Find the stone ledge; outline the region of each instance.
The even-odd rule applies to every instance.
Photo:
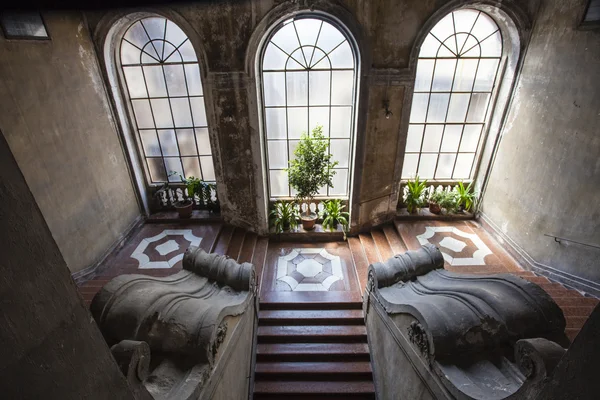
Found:
[[[409,214],[406,208],[401,208],[396,210],[396,215],[397,219],[402,220],[470,220],[476,218],[475,214],[466,211],[461,213],[451,214],[434,214],[430,212],[428,208],[420,208],[416,214]]]
[[[344,234],[340,224],[335,231],[325,230],[321,224],[316,224],[314,229],[309,231],[304,230],[300,223],[296,229],[280,233],[275,233],[272,228],[269,233],[270,239],[275,241],[314,242],[339,241],[344,239]]]
[[[177,211],[173,210],[167,211],[161,211],[150,215],[146,220],[147,223],[171,223],[173,222],[180,223],[211,222],[221,222],[222,220],[220,213],[212,213],[206,210],[193,210],[191,218],[179,218]]]

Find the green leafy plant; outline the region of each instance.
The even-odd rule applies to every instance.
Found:
[[[456,191],[458,199],[457,202],[457,206],[460,210],[461,206],[464,210],[469,211],[475,206],[476,199],[476,195],[472,189],[472,182],[465,187],[461,180],[455,188],[455,193]]]
[[[407,211],[410,213],[415,213],[418,209],[426,204],[426,200],[425,198],[426,192],[425,192],[427,180],[420,181],[417,174],[413,182],[409,179],[407,183],[407,191],[405,196],[404,201],[407,207]]]
[[[349,223],[349,213],[344,211],[345,206],[341,200],[337,199],[333,199],[328,201],[323,202],[324,209],[320,214],[320,216],[323,220],[322,224],[324,228],[330,229],[332,230],[336,229],[338,224],[341,224],[344,232],[344,237],[347,231]]]
[[[277,234],[287,230],[296,228],[298,224],[298,220],[300,216],[298,207],[296,202],[277,201],[274,205],[270,213],[270,216],[272,220],[272,224]]]
[[[436,191],[430,196],[429,201],[430,203],[434,203],[439,205],[441,209],[443,209],[448,213],[452,213],[457,211],[458,207],[458,197],[456,192],[451,191],[439,190],[441,191]]]
[[[332,179],[335,174],[334,167],[339,163],[336,161],[331,161],[332,155],[328,153],[329,139],[324,136],[322,132],[322,126],[318,125],[312,130],[311,136],[304,132],[294,152],[295,159],[289,162],[289,167],[287,170],[290,186],[294,188],[297,192],[296,199],[300,201],[309,202],[312,200],[322,186],[327,185],[333,187]],[[307,207],[306,214],[310,216],[310,207]]]

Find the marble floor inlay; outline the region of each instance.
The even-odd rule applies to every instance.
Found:
[[[417,235],[418,242],[423,245],[427,243],[431,243],[439,247],[446,262],[453,266],[486,265],[485,260],[485,256],[493,254],[486,244],[480,239],[476,233],[467,233],[455,227],[449,226],[427,226],[424,233]]]
[[[131,258],[137,259],[139,263],[138,269],[163,269],[172,268],[175,264],[183,259],[184,250],[191,245],[196,246],[200,245],[202,238],[194,235],[191,229],[167,229],[152,237],[142,239],[131,255]]]
[[[335,283],[344,279],[341,261],[339,256],[328,253],[326,249],[320,248],[298,248],[292,250],[289,254],[279,257],[277,264],[277,281],[288,286],[290,291],[329,291]]]

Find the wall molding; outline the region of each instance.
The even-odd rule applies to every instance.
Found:
[[[71,276],[77,285],[79,285],[93,278],[96,274],[99,267],[102,266],[110,254],[114,251],[123,247],[125,243],[144,223],[146,218],[142,215],[138,215],[135,219],[109,248],[100,256],[98,260],[89,266],[79,271],[72,273]]]
[[[478,220],[484,229],[503,244],[506,244],[505,249],[513,257],[526,269],[577,290],[585,294],[600,298],[600,284],[578,276],[565,272],[553,267],[538,262],[532,257],[518,244],[511,238],[499,229],[499,228],[486,214],[481,213]]]

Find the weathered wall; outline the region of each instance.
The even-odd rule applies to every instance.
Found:
[[[127,229],[140,213],[98,66],[89,33],[80,14],[60,12],[43,14],[52,40],[48,41],[31,41],[7,40],[0,36],[0,126],[70,270],[76,272],[96,262],[103,254]]]
[[[0,132],[0,247],[3,251],[0,266],[0,340],[0,391],[2,399],[133,399],[123,377],[111,356],[108,348],[79,295],[68,269],[3,135]]]
[[[600,250],[568,243],[559,244],[543,234],[555,235],[593,244],[600,245],[600,157],[600,92],[597,87],[600,80],[600,35],[598,31],[582,31],[576,29],[588,1],[584,0],[548,0],[543,2],[533,30],[532,36],[484,198],[483,209],[485,216],[532,258],[542,270],[586,284],[581,278],[600,283],[600,268],[598,261]]]

